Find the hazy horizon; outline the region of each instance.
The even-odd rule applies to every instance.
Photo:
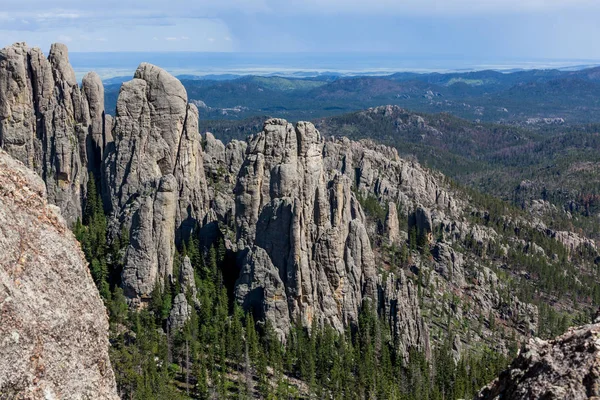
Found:
[[[164,52],[70,52],[71,62],[79,78],[89,71],[95,71],[104,79],[125,76],[131,76],[141,62],[153,63],[176,75],[269,75],[305,77],[331,73],[339,75],[387,75],[399,72],[414,72],[418,73],[493,70],[505,72],[535,69],[581,69],[600,65],[600,60],[586,59],[490,59],[469,59],[455,55],[396,54],[373,52],[345,52],[334,53],[312,52],[283,53],[245,52]]]

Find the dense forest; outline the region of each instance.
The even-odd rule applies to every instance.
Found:
[[[181,290],[173,281],[162,290],[157,286],[145,308],[138,310],[130,309],[119,283],[121,253],[128,243],[115,239],[112,246],[107,246],[107,222],[97,190],[94,177],[90,175],[87,200],[83,221],[76,224],[74,231],[90,264],[91,273],[108,310],[110,321],[111,358],[121,396],[126,399],[240,398],[295,399],[323,398],[346,399],[382,398],[389,399],[441,399],[470,397],[508,365],[509,358],[516,353],[517,345],[515,341],[511,354],[505,355],[488,348],[463,355],[458,361],[452,347],[453,332],[449,331],[443,345],[436,347],[430,357],[414,350],[406,360],[397,354],[388,323],[380,318],[370,301],[363,305],[358,324],[339,334],[330,326],[306,328],[296,322],[283,344],[268,323],[256,323],[251,310],[245,313],[228,292],[223,275],[226,252],[221,240],[203,248],[197,236],[178,249],[174,275],[183,257],[188,257],[194,267],[197,291],[196,299],[188,290],[189,303],[194,305],[191,316],[181,330],[170,329],[169,313],[172,307],[173,295]],[[417,249],[417,238],[406,247]]]

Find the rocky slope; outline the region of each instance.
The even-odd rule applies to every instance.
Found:
[[[569,329],[567,333],[553,340],[546,341],[535,338],[530,341],[520,354],[498,378],[479,393],[476,399],[480,400],[503,399],[509,400],[524,399],[594,399],[600,397],[600,325],[596,324]]]
[[[48,204],[44,182],[32,171],[0,149],[0,398],[13,399],[117,399],[115,380],[108,355],[108,320],[104,305],[97,291],[78,243],[68,228],[57,207]]]

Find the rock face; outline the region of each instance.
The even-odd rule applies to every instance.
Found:
[[[165,71],[155,66],[143,63],[137,69],[133,80],[123,84],[118,100],[113,132],[115,145],[108,148],[105,161],[106,201],[110,206],[118,228],[127,228],[130,233],[130,244],[126,254],[125,265],[122,276],[125,293],[129,298],[137,300],[149,294],[157,284],[162,285],[172,274],[175,240],[185,239],[205,215],[208,205],[208,199],[198,127],[198,112],[195,106],[188,104],[186,91],[180,82]]]
[[[84,81],[84,90],[80,90],[73,70],[69,63],[67,48],[60,44],[52,45],[47,59],[40,49],[27,47],[23,42],[0,50],[0,147],[38,173],[45,181],[49,201],[59,207],[67,222],[71,224],[81,215],[89,168],[92,162],[100,157],[102,153],[91,142],[100,143],[103,136],[104,100],[103,88],[96,75],[88,75]]]
[[[245,157],[239,173],[235,193],[235,211],[237,234],[238,263],[241,271],[235,290],[237,300],[246,308],[269,320],[281,338],[285,338],[293,321],[299,320],[308,328],[315,322],[319,325],[327,324],[342,332],[345,327],[357,323],[360,309],[366,304],[372,304],[390,323],[401,352],[408,361],[409,350],[414,347],[429,356],[429,333],[420,313],[416,290],[404,276],[389,275],[385,280],[377,276],[376,260],[366,226],[367,221],[360,204],[352,188],[354,181],[344,168],[330,168],[339,164],[343,149],[331,146],[310,123],[300,122],[295,127],[280,118],[266,121],[262,132],[249,139]],[[390,238],[399,242],[398,217],[393,203]]]
[[[389,241],[389,243],[397,245],[401,244],[401,238],[399,224],[399,220],[396,203],[392,202],[388,202],[388,211],[386,216],[385,225],[385,235]]]
[[[47,204],[44,182],[32,171],[0,149],[0,398],[59,399],[118,399],[113,372],[108,355],[108,320],[104,306],[92,279],[79,245],[56,207]]]
[[[196,287],[194,270],[190,260],[188,256],[185,256],[182,261],[180,268],[179,279],[180,284],[183,292],[190,291],[192,298],[197,299],[197,289]]]
[[[178,330],[183,328],[190,317],[191,313],[191,307],[188,303],[185,294],[180,293],[175,296],[173,302],[173,306],[170,312],[168,321],[172,330]]]
[[[207,178],[210,183],[209,187],[211,203],[211,208],[222,221],[229,225],[233,226],[234,222],[235,206],[235,202],[232,195],[236,184],[238,173],[243,163],[246,152],[247,143],[242,141],[234,140],[225,145],[220,141],[216,139],[212,134],[207,132],[204,137],[204,166]]]
[[[83,77],[82,84],[82,91],[87,101],[89,109],[89,119],[88,132],[86,138],[86,145],[87,167],[88,171],[92,171],[96,177],[100,177],[103,155],[105,147],[112,142],[112,134],[106,135],[105,131],[110,132],[112,128],[109,121],[109,125],[107,128],[106,117],[104,107],[104,86],[98,74],[94,72],[90,72]]]
[[[399,344],[399,350],[404,360],[408,363],[411,349],[418,350],[428,358],[431,356],[429,330],[421,315],[420,308],[416,291],[415,285],[406,278],[405,274],[401,271],[400,276],[396,279],[392,274],[384,280],[379,276],[380,300],[380,313],[388,322],[396,339]]]
[[[259,247],[245,249],[241,254],[239,264],[243,266],[236,284],[236,300],[247,310],[254,310],[258,318],[270,320],[280,339],[285,338],[291,325],[286,289],[277,269],[264,249]]]
[[[519,399],[591,399],[600,397],[600,324],[594,324],[570,329],[568,332],[554,340],[546,341],[537,338],[531,339],[529,343],[512,363],[499,377],[476,396],[477,400],[498,399],[508,400]]]
[[[236,189],[236,219],[238,248],[250,247],[237,288],[237,295],[244,302],[262,303],[261,309],[267,314],[280,315],[287,314],[290,320],[301,319],[306,326],[310,326],[315,318],[320,325],[326,323],[341,331],[349,323],[357,321],[358,311],[364,298],[376,298],[376,274],[373,254],[364,224],[363,212],[351,189],[351,181],[337,171],[326,169],[323,157],[324,140],[312,124],[301,122],[295,127],[280,119],[272,119],[265,122],[263,131],[249,140],[246,157],[239,173]]]

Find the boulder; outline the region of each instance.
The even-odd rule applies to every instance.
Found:
[[[105,308],[90,273],[80,246],[56,206],[48,204],[44,182],[35,173],[0,149],[0,397],[8,399],[53,399],[57,398],[88,399],[118,399],[114,377],[108,353],[108,319]]]

